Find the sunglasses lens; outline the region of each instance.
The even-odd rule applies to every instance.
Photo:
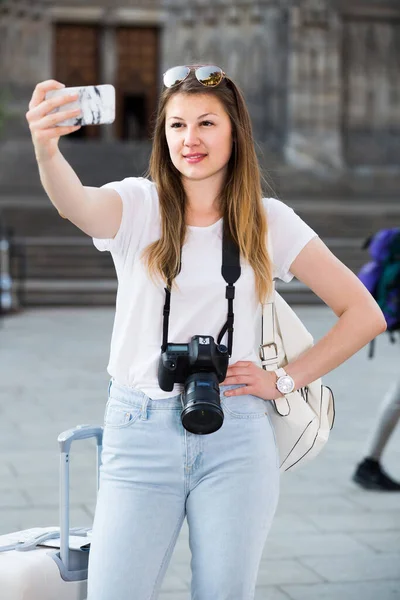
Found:
[[[207,66],[199,67],[196,71],[196,76],[199,82],[205,86],[211,86],[209,87],[217,86],[221,81],[223,77],[223,73],[220,67],[213,65]]]
[[[164,86],[168,88],[172,86],[182,82],[186,78],[190,72],[189,67],[183,66],[178,66],[170,69],[165,72],[163,79]]]

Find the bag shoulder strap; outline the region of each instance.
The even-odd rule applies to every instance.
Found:
[[[265,370],[275,371],[278,367],[278,349],[276,340],[275,293],[275,282],[273,279],[272,284],[272,292],[268,301],[262,304],[261,329],[261,343],[259,349],[259,355],[261,360],[262,368]]]

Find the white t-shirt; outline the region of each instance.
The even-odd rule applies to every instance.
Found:
[[[115,189],[122,198],[123,210],[120,228],[113,239],[93,239],[94,245],[101,251],[110,251],[115,265],[118,281],[115,318],[112,336],[108,372],[118,383],[141,390],[150,397],[156,399],[174,396],[182,390],[182,384],[176,384],[171,392],[162,391],[158,383],[157,370],[162,340],[163,309],[165,298],[164,285],[161,281],[154,283],[148,274],[140,252],[147,246],[161,237],[161,232],[158,196],[155,184],[147,179],[130,177],[118,182],[107,183],[104,187]],[[168,343],[188,343],[193,335],[213,336],[215,342],[227,318],[226,283],[221,274],[222,254],[222,218],[209,227],[188,226],[188,236],[182,251],[182,269],[176,280],[179,289],[172,288]],[[277,199],[263,199],[266,212],[274,265],[274,277],[288,282],[294,277],[290,272],[291,264],[306,244],[317,235],[293,210]],[[243,360],[259,363],[257,348],[260,342],[261,308],[256,295],[254,272],[250,265],[241,259],[241,275],[235,285],[233,349],[230,364]],[[227,333],[221,341],[227,346]]]

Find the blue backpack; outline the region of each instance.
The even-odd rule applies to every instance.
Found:
[[[363,245],[363,249],[368,248],[372,260],[364,265],[358,273],[359,278],[374,297],[381,309],[386,319],[387,329],[391,342],[395,341],[394,332],[400,331],[400,227],[390,229],[383,229],[367,239]],[[375,340],[371,340],[369,358],[373,358]]]

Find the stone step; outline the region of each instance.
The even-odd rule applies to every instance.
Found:
[[[263,143],[257,143],[256,148],[261,168],[274,192],[269,193],[285,198],[295,198],[302,194],[308,197],[318,197],[322,203],[328,195],[349,196],[356,198],[365,197],[372,199],[386,197],[397,197],[400,186],[400,169],[392,168],[371,171],[367,169],[317,172],[298,169],[285,163],[281,156]],[[60,149],[83,183],[89,186],[100,186],[107,182],[123,179],[128,176],[142,176],[147,172],[151,147],[151,141],[108,142],[104,141],[74,140],[63,138],[60,142]],[[17,140],[9,139],[0,143],[0,197],[5,194],[20,195],[39,195],[42,191],[34,150],[30,140]],[[21,165],[23,169],[23,177],[21,171]]]
[[[381,228],[390,227],[400,224],[400,203],[397,199],[373,201],[354,202],[349,198],[327,198],[323,201],[294,198],[285,201],[322,237],[364,238]],[[7,197],[0,198],[0,214],[7,226],[11,228],[17,237],[88,237],[66,219],[62,219],[55,208],[43,194],[42,196],[17,198]]]
[[[133,176],[143,175],[147,169],[151,147],[150,142],[94,142],[77,140],[73,141],[60,140],[60,148],[66,159],[71,165],[84,184],[90,186],[100,186],[107,182],[122,179],[129,174]],[[40,195],[42,191],[37,164],[32,143],[30,141],[12,140],[7,140],[0,145],[0,195],[10,194],[15,195]],[[23,164],[23,177],[20,171]]]
[[[30,307],[37,306],[111,306],[115,305],[117,285],[116,279],[93,279],[87,280],[68,278],[70,279],[50,279],[28,278],[23,285],[24,306]]]
[[[91,279],[114,278],[115,270],[111,255],[107,252],[99,252],[94,246],[90,237],[85,236],[71,236],[50,237],[40,238],[30,237],[22,238],[17,236],[14,240],[15,246],[23,250],[26,271],[30,279]]]
[[[115,272],[114,265],[110,254],[106,252],[100,252],[94,247],[89,238],[78,238],[74,241],[74,245],[63,245],[64,238],[59,238],[56,245],[49,244],[49,240],[36,239],[34,244],[26,237],[22,243],[25,250],[26,267],[30,277],[48,278],[64,276],[62,277],[79,279],[88,277],[96,279],[99,275],[105,277],[112,277]],[[335,255],[354,271],[358,270],[361,264],[368,260],[368,255],[362,248],[363,238],[350,238],[346,240],[342,238],[322,238]],[[21,238],[16,238],[15,242],[21,247]],[[71,242],[74,238],[68,238]]]
[[[19,248],[25,247],[25,262],[23,266],[20,261],[14,260],[12,264],[12,274],[15,291],[22,298],[21,302],[26,306],[49,305],[114,305],[117,286],[114,264],[109,253],[97,252],[88,236],[69,237],[25,238],[16,238],[15,241]],[[358,271],[361,265],[368,260],[368,253],[361,249],[363,239],[355,238],[327,238],[323,240],[334,254],[354,272]],[[315,303],[320,301],[315,294],[300,282],[294,280],[288,284],[277,282],[277,289],[292,303]],[[26,273],[25,279],[21,273]]]
[[[28,279],[22,282],[15,278],[13,282],[15,295],[23,299],[20,307],[55,306],[114,306],[116,297],[117,285],[116,279],[87,280],[67,279]],[[302,283],[295,280],[287,284],[278,282],[276,286],[277,291],[291,304],[320,304],[321,300]]]

